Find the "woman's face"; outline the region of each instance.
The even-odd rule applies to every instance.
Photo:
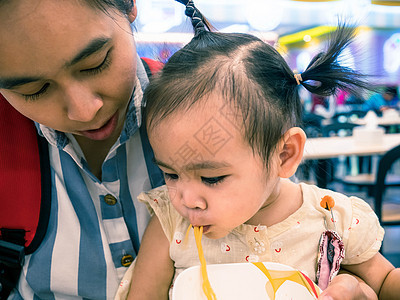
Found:
[[[136,73],[136,51],[129,21],[134,21],[136,10],[129,18],[116,11],[110,10],[108,15],[95,8],[86,5],[84,1],[72,0],[40,0],[14,0],[3,2],[0,11],[0,93],[22,114],[37,122],[62,132],[68,132],[92,140],[103,140],[116,139],[122,128],[128,104],[133,91]]]

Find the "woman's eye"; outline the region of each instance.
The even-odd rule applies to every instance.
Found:
[[[180,177],[176,174],[170,173],[165,173],[164,171],[164,176],[166,180],[176,180]]]
[[[43,94],[46,92],[49,86],[49,83],[45,83],[42,88],[37,92],[32,94],[22,94],[22,96],[26,99],[24,100],[33,101],[37,99]]]
[[[97,66],[92,68],[81,70],[81,72],[85,73],[92,74],[92,75],[100,73],[104,70],[110,66],[111,62],[110,51],[111,53],[112,47],[107,53],[103,61]]]
[[[220,183],[228,176],[219,176],[217,177],[201,177],[202,182],[208,185],[215,185]]]

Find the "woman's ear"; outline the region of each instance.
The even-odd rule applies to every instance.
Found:
[[[137,16],[137,11],[136,0],[133,0],[133,5],[131,10],[127,12],[128,19],[130,23],[133,23]]]
[[[298,127],[293,127],[288,130],[284,135],[281,143],[279,149],[279,156],[280,162],[279,171],[278,175],[283,178],[288,178],[294,175],[303,157],[303,152],[306,139],[306,135],[302,129]]]

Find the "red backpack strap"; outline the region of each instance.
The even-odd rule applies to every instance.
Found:
[[[44,138],[38,136],[34,123],[15,110],[0,93],[0,282],[3,286],[1,297],[5,293],[4,289],[8,289],[14,283],[9,281],[19,275],[18,265],[23,265],[24,254],[29,254],[36,250],[43,238],[47,229],[50,210],[50,193],[51,189],[49,160],[47,143]]]
[[[149,78],[153,75],[160,71],[163,68],[164,64],[164,63],[149,58],[141,57],[142,62],[145,68],[147,74]]]

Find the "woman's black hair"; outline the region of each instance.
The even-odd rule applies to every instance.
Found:
[[[107,14],[109,13],[110,8],[115,9],[124,14],[129,13],[132,9],[134,7],[134,3],[133,0],[80,0],[94,7],[99,9],[103,12]]]
[[[146,105],[144,109],[145,122],[149,129],[177,110],[187,110],[200,99],[204,99],[211,94],[222,96],[235,115],[241,118],[234,121],[239,124],[245,139],[256,154],[260,155],[268,168],[268,158],[285,132],[290,128],[301,123],[302,107],[298,93],[298,84],[302,85],[310,92],[325,96],[334,94],[341,89],[353,91],[367,87],[364,77],[351,69],[340,65],[337,59],[340,53],[352,40],[354,29],[341,24],[333,34],[326,52],[319,53],[301,75],[295,75],[286,62],[276,49],[253,35],[236,33],[222,33],[210,31],[205,18],[194,6],[192,0],[176,0],[186,5],[186,13],[191,19],[196,34],[189,43],[170,58],[159,75],[154,77],[144,94]]]
[[[115,9],[124,14],[125,14],[131,11],[131,10],[134,6],[134,4],[133,0],[80,0],[80,1],[98,9],[107,14],[109,13],[110,8]],[[0,0],[0,5],[5,3],[8,0]]]

